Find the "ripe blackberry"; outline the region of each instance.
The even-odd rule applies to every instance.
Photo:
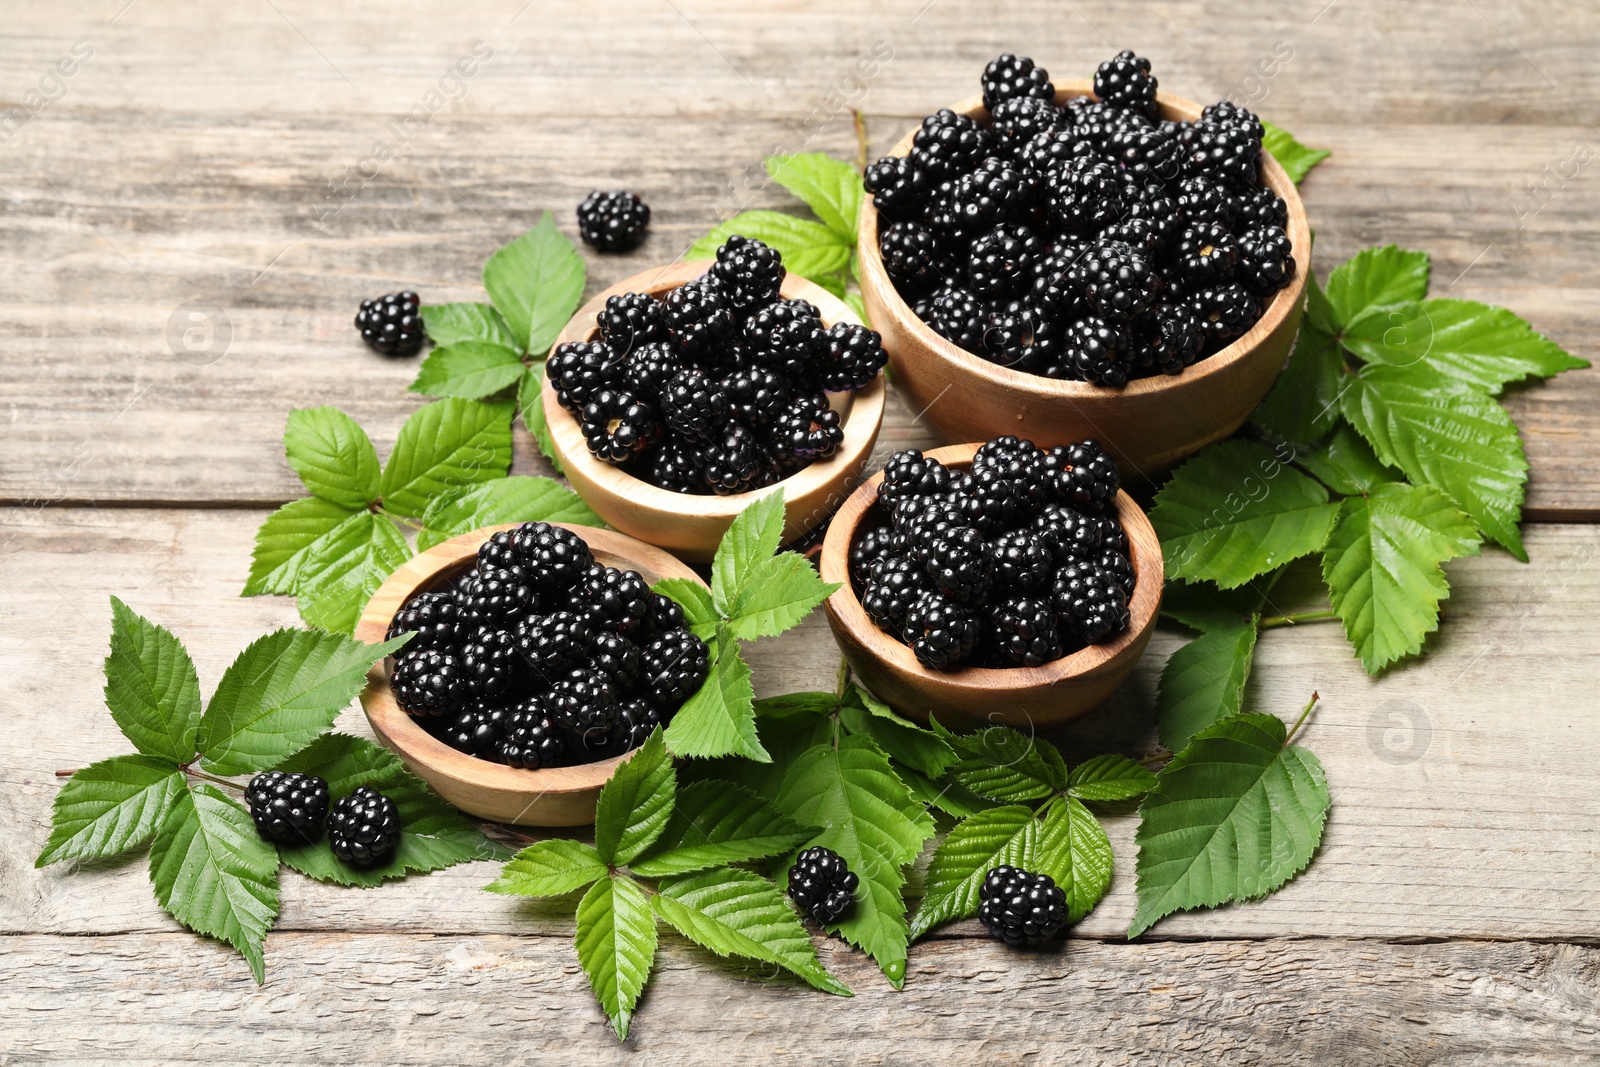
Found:
[[[438,649],[405,649],[397,656],[391,678],[391,687],[400,706],[413,716],[452,716],[463,710],[471,695],[466,675],[459,659],[451,652]]]
[[[1178,183],[1176,191],[1176,204],[1182,216],[1188,224],[1207,222],[1219,223],[1226,227],[1232,227],[1241,208],[1241,200],[1221,181],[1210,174],[1195,174],[1184,178]]]
[[[1296,267],[1291,240],[1282,228],[1270,226],[1257,226],[1243,232],[1238,238],[1239,258],[1239,276],[1247,286],[1263,297],[1271,295],[1287,285],[1294,275]]]
[[[650,735],[663,721],[662,713],[645,700],[635,699],[621,703],[618,711],[617,722],[610,740],[611,754],[620,755],[639,747],[647,741]]]
[[[700,446],[686,438],[672,437],[648,455],[644,476],[651,484],[680,493],[702,493],[706,484],[706,472]]]
[[[971,656],[981,637],[981,625],[973,610],[948,599],[935,590],[928,590],[921,593],[906,611],[902,632],[918,660],[925,665],[938,669],[956,666]]]
[[[580,424],[587,448],[596,457],[606,462],[620,464],[639,454],[659,440],[661,429],[655,409],[630,392],[606,389],[598,392],[584,405],[580,415]]]
[[[836,452],[844,437],[839,414],[829,406],[826,394],[799,394],[790,403],[772,427],[772,443],[785,455],[804,461],[828,458]]]
[[[509,629],[485,628],[473,633],[461,648],[459,658],[462,672],[472,693],[481,698],[498,697],[512,690],[522,677],[521,663],[514,634]]]
[[[732,374],[726,380],[725,387],[731,414],[753,429],[768,425],[782,413],[791,397],[789,387],[779,375],[772,371],[758,367],[747,367]]]
[[[1064,361],[1074,374],[1082,379],[1096,384],[1115,387],[1125,384],[1128,378],[1129,362],[1127,355],[1129,336],[1124,328],[1097,316],[1087,316],[1071,324],[1063,341]]]
[[[687,627],[683,608],[675,601],[661,593],[651,592],[647,616],[644,624],[634,636],[636,642],[648,642],[666,633]]]
[[[627,360],[604,342],[592,342],[568,342],[557,346],[546,365],[546,372],[562,406],[575,414],[597,393],[614,385]]]
[[[851,577],[858,589],[864,589],[871,572],[872,565],[879,560],[889,556],[894,532],[889,526],[877,526],[859,533],[851,545],[848,555],[848,564]]]
[[[953,284],[940,287],[930,298],[926,314],[921,316],[932,329],[961,348],[975,352],[982,347],[985,324],[985,309],[979,298],[968,289]]]
[[[1101,569],[1111,575],[1122,590],[1125,596],[1131,599],[1136,583],[1136,576],[1131,563],[1124,549],[1120,551],[1114,547],[1106,547],[1095,560]]]
[[[537,594],[534,586],[524,570],[478,567],[465,578],[459,590],[458,601],[462,624],[489,625],[513,625],[522,614],[537,609]]]
[[[912,496],[923,496],[939,492],[948,486],[951,476],[950,470],[938,461],[924,456],[918,449],[908,449],[893,454],[885,466],[878,494],[879,501],[887,507]]]
[[[1185,227],[1179,238],[1176,251],[1176,264],[1183,277],[1200,287],[1217,285],[1231,280],[1238,264],[1239,250],[1237,243],[1228,228],[1218,223],[1201,222]]]
[[[990,154],[993,142],[990,132],[968,116],[958,114],[949,109],[941,109],[932,115],[927,116],[914,136],[909,156],[913,166],[935,180],[952,179],[976,166],[979,161]]]
[[[730,423],[716,439],[706,454],[706,484],[717,495],[730,495],[749,491],[754,488],[766,459],[754,435],[747,428]]]
[[[570,761],[563,731],[549,714],[543,698],[534,695],[511,707],[506,717],[503,737],[499,752],[502,759],[510,766],[533,770],[567,765]]]
[[[909,219],[920,215],[927,180],[922,171],[918,170],[909,157],[885,157],[866,167],[863,180],[865,191],[872,194],[874,204],[883,217],[892,220]]]
[[[354,322],[366,344],[376,351],[389,356],[410,356],[419,351],[424,341],[424,326],[420,316],[420,298],[414,291],[403,291],[363,301]]]
[[[1164,182],[1174,179],[1180,173],[1182,143],[1175,126],[1167,123],[1148,127],[1130,126],[1117,129],[1107,141],[1105,153],[1108,158],[1121,167],[1126,175],[1141,182]]]
[[[1048,875],[1037,874],[1008,865],[1002,865],[989,870],[980,889],[979,919],[992,935],[1012,947],[1035,946],[1055,937],[1066,925],[1067,915],[1065,894]]]
[[[1037,667],[1061,656],[1063,649],[1056,622],[1055,610],[1050,598],[1025,594],[1005,597],[986,608],[987,644],[996,664],[1002,667]]]
[[[677,373],[669,382],[659,398],[665,426],[673,433],[695,441],[710,441],[726,427],[730,417],[728,395],[716,376],[694,368],[685,368]]]
[[[1033,261],[1042,253],[1041,245],[1036,235],[1027,226],[1011,223],[1002,223],[987,231],[972,242],[968,264],[968,276],[972,289],[981,296],[999,298],[1018,292],[1031,280]]]
[[[1093,88],[1095,96],[1110,105],[1143,113],[1154,119],[1160,117],[1156,102],[1158,81],[1151,73],[1150,60],[1135,55],[1132,50],[1124,50],[1115,57],[1101,64],[1094,77]]]
[[[1017,154],[1018,162],[1042,178],[1050,171],[1079,156],[1095,154],[1096,148],[1072,122],[1068,110],[1062,109],[1062,123],[1054,128],[1038,134],[1021,147]]]
[[[274,770],[256,775],[248,783],[245,794],[250,814],[261,838],[288,845],[308,843],[315,840],[321,835],[329,807],[329,791],[327,782],[318,776]]]
[[[1046,70],[1037,66],[1031,58],[1018,56],[1009,52],[1002,54],[987,64],[980,79],[984,106],[992,114],[1001,102],[1021,98],[1035,98],[1048,101],[1054,101],[1055,89]]]
[[[1125,532],[1113,514],[1108,513],[1100,516],[1091,516],[1092,520],[1101,527],[1101,544],[1102,550],[1110,550],[1126,555],[1129,551],[1129,545]]]
[[[1084,562],[1070,562],[1058,570],[1052,585],[1051,593],[1061,626],[1071,635],[1087,644],[1101,643],[1125,629],[1128,622],[1127,597],[1117,579],[1096,563]]]
[[[1102,515],[1112,506],[1120,486],[1120,477],[1113,459],[1105,453],[1095,441],[1088,440],[1081,443],[1053,448],[1047,452],[1040,469],[1041,480],[1047,497],[1087,515]]]
[[[928,588],[925,574],[919,565],[911,559],[890,557],[878,560],[871,568],[861,596],[862,605],[867,614],[879,628],[898,636],[903,632],[907,614],[912,606]]]
[[[596,566],[574,591],[574,599],[582,608],[590,624],[598,631],[608,631],[626,636],[635,633],[643,626],[651,611],[650,590],[641,575],[635,571]]]
[[[1135,339],[1138,350],[1134,361],[1146,368],[1173,375],[1178,374],[1198,358],[1206,343],[1206,333],[1195,309],[1184,303],[1166,303],[1159,306]]]
[[[1047,172],[1044,179],[1049,205],[1048,213],[1053,224],[1066,233],[1092,237],[1103,228],[1120,220],[1126,213],[1125,186],[1118,168],[1106,161],[1089,156],[1078,156]]]
[[[393,800],[369,786],[363,785],[350,794],[334,802],[327,819],[328,843],[334,857],[348,865],[364,868],[378,865],[390,859],[398,847],[401,837],[401,826],[398,808]]]
[[[594,629],[586,618],[570,611],[558,611],[549,615],[530,615],[520,622],[515,633],[515,647],[530,669],[548,682],[554,681],[571,670],[586,663]]]
[[[1215,125],[1242,128],[1252,136],[1258,139],[1264,136],[1264,127],[1258,117],[1244,107],[1229,100],[1224,99],[1205,107],[1202,112],[1201,121]]]
[[[757,310],[746,322],[743,336],[752,358],[757,364],[778,374],[792,384],[810,379],[824,330],[818,310],[807,301],[787,298]]]
[[[850,871],[844,859],[831,850],[821,846],[813,846],[802,851],[788,873],[788,894],[801,913],[820,924],[831,924],[838,921],[850,907],[859,884],[858,876]]]
[[[1036,97],[1016,97],[999,102],[991,111],[991,127],[998,149],[1016,159],[1034,141],[1059,129],[1067,120],[1059,108],[1052,101]]]
[[[1122,241],[1101,241],[1086,251],[1074,264],[1074,276],[1091,311],[1112,322],[1127,323],[1147,313],[1157,302],[1164,288],[1164,281],[1144,254]]]
[[[577,219],[582,240],[601,252],[627,252],[638,246],[643,240],[651,218],[650,208],[634,193],[618,190],[605,191],[597,190],[590,193],[577,208]]]
[[[577,669],[553,685],[545,703],[551,718],[565,733],[569,752],[585,762],[604,757],[610,735],[616,724],[619,707],[615,692],[602,676],[593,671]]]
[[[1191,303],[1211,344],[1219,346],[1231,341],[1246,332],[1259,316],[1259,304],[1255,295],[1238,281],[1201,290],[1193,297]]]
[[[885,268],[898,289],[904,293],[914,294],[929,290],[943,280],[949,267],[944,263],[938,241],[927,227],[916,221],[895,221],[889,223],[879,234],[879,247]]]
[[[977,527],[958,527],[941,534],[929,547],[926,568],[934,587],[950,600],[965,604],[981,601],[987,596],[994,574],[993,547]]]
[[[684,628],[661,634],[643,648],[640,660],[644,691],[654,706],[670,716],[701,688],[709,673],[709,650],[705,643]]]
[[[481,759],[492,760],[500,758],[510,711],[493,701],[478,701],[459,715],[440,732],[440,739],[457,750]]]
[[[1261,149],[1261,135],[1244,126],[1201,121],[1189,128],[1186,146],[1185,168],[1190,173],[1214,174],[1238,186],[1249,187],[1259,185],[1259,157]]]
[[[734,233],[716,252],[716,261],[706,272],[735,314],[742,316],[779,299],[779,291],[786,274],[780,254],[763,242]]]
[[[653,403],[681,368],[681,362],[675,349],[669,342],[649,341],[632,350],[621,367],[618,386],[643,400]]]
[[[522,572],[522,562],[520,554],[515,547],[513,530],[502,530],[492,535],[479,546],[476,555],[477,564],[476,569],[481,572],[492,570],[508,570]]]
[[[574,585],[593,563],[592,554],[581,537],[569,530],[543,522],[527,522],[513,532],[513,543],[523,559],[527,578],[536,588],[549,595],[564,593]]]
[[[929,563],[932,548],[938,540],[950,532],[967,528],[970,522],[954,501],[936,498],[926,502],[910,501],[898,505],[895,513],[896,537],[892,544],[893,554],[912,560],[923,568]]]
[[[1028,591],[1039,589],[1050,581],[1055,563],[1053,554],[1033,531],[1027,528],[1009,530],[998,536],[993,543],[994,573],[994,585],[997,589]]]
[[[1018,167],[1005,157],[989,156],[958,180],[953,193],[952,205],[958,216],[960,228],[976,232],[986,230],[1002,222],[1028,223],[1036,221],[1039,214],[1041,187],[1033,172]]]
[[[1072,321],[1084,313],[1082,279],[1074,270],[1077,260],[1083,253],[1085,247],[1072,242],[1059,242],[1034,260],[1032,276],[1025,290],[1026,298],[1045,315],[1053,319]]]
[[[855,323],[839,322],[825,330],[819,343],[816,360],[824,390],[833,392],[850,391],[862,388],[874,380],[888,361],[880,333]]]
[[[663,340],[665,336],[659,300],[645,293],[625,293],[608,297],[604,306],[596,317],[601,337],[615,353],[632,354],[645,345]]]
[[[958,176],[940,182],[930,188],[924,198],[925,204],[921,220],[935,235],[946,249],[958,250],[968,245],[974,235],[963,223],[963,217],[956,204],[955,195],[959,180]]]
[[[1031,529],[1036,539],[1048,552],[1054,565],[1058,567],[1072,561],[1088,561],[1096,558],[1102,547],[1102,526],[1096,517],[1088,516],[1064,504],[1052,502],[1042,505]]]
[[[1182,216],[1176,199],[1168,193],[1166,185],[1148,184],[1134,197],[1126,200],[1126,219],[1103,232],[1103,236],[1126,241],[1150,255],[1164,257],[1176,241],[1181,229]]]
[[[988,537],[992,537],[1012,527],[1027,507],[1026,490],[1000,471],[987,467],[970,471],[958,480],[955,487],[959,495],[956,505],[971,525]]]
[[[616,692],[625,693],[633,691],[639,683],[641,676],[641,656],[639,647],[632,641],[618,634],[604,632],[594,636],[590,646],[590,667],[605,678]]]
[[[1263,185],[1257,188],[1246,191],[1235,201],[1234,224],[1241,230],[1263,226],[1283,229],[1287,221],[1287,204],[1269,187]]]
[[[669,337],[688,357],[705,356],[732,339],[737,329],[737,321],[719,289],[704,280],[690,282],[667,291],[662,300],[662,322]]]
[[[424,592],[414,596],[394,615],[385,637],[391,640],[403,634],[412,633],[417,634],[405,647],[407,651],[422,649],[451,647],[457,639],[459,609],[454,597],[448,592]]]

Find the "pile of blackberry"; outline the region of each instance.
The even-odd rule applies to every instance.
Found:
[[[1092,441],[1047,450],[1009,435],[982,445],[967,472],[955,471],[913,449],[897,453],[888,461],[878,493],[876,524],[864,523],[849,552],[849,567],[856,592],[873,623],[910,646],[921,663],[938,670],[961,666],[1035,667],[1092,644],[1107,642],[1125,629],[1135,579],[1126,536],[1113,511],[1119,482],[1114,462]]]
[[[584,540],[567,529],[540,522],[496,533],[478,549],[476,565],[447,589],[416,594],[394,617],[387,635],[416,634],[398,655],[390,681],[398,703],[444,743],[478,758],[530,769],[585,763],[621,754],[641,745],[656,726],[665,724],[705,681],[710,667],[707,646],[687,630],[680,605],[649,588],[640,574],[597,564]]]
[[[261,839],[289,846],[308,845],[319,838],[326,827],[330,852],[344,864],[361,868],[373,867],[392,858],[401,841],[399,809],[394,800],[365,785],[331,803],[328,782],[320,776],[274,770],[255,775],[245,789],[246,803]]]
[[[646,293],[611,296],[598,317],[599,339],[558,345],[545,368],[560,403],[579,421],[590,453],[656,486],[683,493],[729,495],[766,487],[815,461],[831,457],[844,439],[839,416],[830,406],[828,393],[857,390],[873,381],[887,360],[878,333],[850,322],[824,326],[817,308],[805,300],[781,298],[779,291],[786,274],[778,252],[759,241],[734,234],[718,251],[715,264],[700,278],[667,292],[660,300]]]
[[[1027,58],[1004,53],[986,67],[981,80],[986,114],[976,119],[944,109],[924,119],[907,157],[884,157],[866,169],[865,186],[880,213],[879,246],[886,269],[903,298],[930,327],[956,344],[995,363],[1037,375],[1117,387],[1134,378],[1175,373],[1219,350],[1247,331],[1295,272],[1285,203],[1262,182],[1259,163],[1263,126],[1251,111],[1225,100],[1207,107],[1197,122],[1162,120],[1149,61],[1125,51],[1098,67],[1092,97],[1077,97],[1058,107],[1049,75]]]

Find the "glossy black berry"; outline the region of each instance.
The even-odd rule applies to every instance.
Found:
[[[459,610],[455,597],[447,592],[423,592],[412,597],[393,618],[385,637],[390,640],[407,633],[417,635],[405,646],[406,650],[449,648],[456,643],[458,636]]]
[[[597,322],[602,340],[616,353],[631,354],[648,344],[662,340],[665,336],[660,303],[652,296],[642,293],[628,293],[610,296],[597,316]]]
[[[986,312],[983,302],[971,290],[955,285],[947,285],[936,290],[929,299],[925,320],[937,333],[964,349],[977,353],[983,346]]]
[[[415,292],[403,291],[363,301],[354,322],[365,343],[374,350],[389,356],[408,356],[416,354],[422,346],[425,335],[420,312],[420,298]]]
[[[861,596],[863,609],[879,628],[898,636],[903,632],[907,614],[918,599],[929,587],[925,572],[920,564],[908,558],[886,558],[879,560],[872,566]]]
[[[894,533],[893,528],[886,526],[877,526],[858,532],[848,552],[848,565],[852,579],[858,588],[865,586],[874,563],[890,554]]]
[[[1046,585],[1050,580],[1055,564],[1054,554],[1032,529],[1013,529],[999,535],[993,542],[994,584],[997,589],[1016,591],[1035,591]]]
[[[879,248],[885,268],[901,293],[917,293],[932,289],[945,279],[949,266],[945,261],[938,239],[928,227],[917,221],[893,221],[879,233]]]
[[[773,371],[759,367],[747,367],[732,374],[726,379],[725,391],[731,415],[753,429],[771,425],[785,410],[791,398],[791,387],[782,376]]]
[[[544,703],[553,721],[563,731],[569,751],[585,762],[604,757],[608,752],[610,737],[616,725],[619,708],[616,692],[605,679],[596,672],[579,669],[554,684]]]
[[[1091,237],[1104,227],[1120,221],[1126,214],[1127,190],[1120,171],[1113,163],[1088,155],[1082,155],[1048,171],[1044,180],[1051,221],[1064,233]]]
[[[825,394],[801,394],[794,398],[774,423],[772,429],[773,443],[784,454],[797,460],[809,461],[828,458],[836,452],[844,437],[839,414],[830,407]]]
[[[1101,515],[1112,506],[1120,485],[1120,478],[1114,460],[1101,449],[1097,442],[1091,440],[1068,446],[1059,446],[1046,452],[1040,468],[1041,483],[1048,499],[1064,504],[1086,515]]]
[[[1176,264],[1183,277],[1198,287],[1217,285],[1232,280],[1239,261],[1239,247],[1233,235],[1226,226],[1215,222],[1199,222],[1185,228],[1178,238]]]
[[[926,175],[916,167],[910,158],[892,156],[883,158],[866,167],[863,182],[865,190],[872,195],[875,207],[887,219],[910,219],[920,214],[922,200],[927,183]]]
[[[914,496],[925,496],[941,491],[949,485],[951,477],[949,469],[938,461],[924,456],[920,450],[910,449],[895,453],[886,464],[879,490],[879,501],[887,507],[891,507],[901,500]]]
[[[686,438],[672,437],[648,454],[645,466],[639,474],[652,484],[679,493],[697,494],[705,492],[706,476],[702,446],[694,441]]]
[[[619,353],[603,341],[588,342],[567,342],[556,347],[546,364],[547,376],[556,392],[558,401],[569,411],[577,412],[599,392],[617,385],[627,364],[627,356]]]
[[[1051,595],[1063,628],[1075,638],[1087,644],[1096,644],[1107,640],[1124,630],[1128,624],[1127,595],[1115,577],[1095,563],[1070,562],[1058,570],[1052,585]]]
[[[1152,74],[1150,60],[1135,55],[1131,50],[1124,50],[1112,59],[1101,64],[1096,72],[1093,83],[1094,94],[1101,100],[1114,106],[1144,113],[1153,118],[1158,117],[1156,102],[1158,82]]]
[[[1004,597],[988,607],[986,613],[987,632],[986,642],[996,665],[1003,667],[1037,667],[1062,656],[1062,642],[1057,627],[1055,608],[1050,598],[1026,594]]]
[[[1002,865],[989,870],[980,889],[979,919],[992,935],[1012,947],[1036,946],[1053,938],[1067,925],[1066,896],[1049,875],[1037,874],[1008,865]]]
[[[249,781],[245,793],[250,814],[260,836],[264,839],[288,845],[303,844],[317,839],[322,833],[329,806],[329,791],[327,782],[319,776],[275,770],[256,775]]]
[[[566,765],[572,761],[567,746],[565,733],[550,715],[544,697],[532,696],[511,707],[506,716],[504,733],[499,752],[501,758],[510,766],[533,770]]]
[[[632,692],[639,684],[641,679],[641,651],[634,642],[619,634],[608,632],[601,632],[593,637],[589,651],[589,659],[591,668],[605,678],[615,691],[622,693]]]
[[[734,312],[743,315],[778,300],[780,288],[786,275],[781,255],[763,242],[734,233],[717,251],[716,260],[707,273]]]
[[[549,615],[531,615],[522,620],[515,633],[515,647],[533,673],[550,683],[573,669],[586,664],[594,629],[586,618],[570,611],[558,611]]]
[[[695,368],[685,368],[672,378],[661,395],[660,406],[665,425],[672,433],[701,442],[711,442],[727,425],[730,417],[729,396],[720,379],[714,375]]]
[[[604,389],[598,392],[583,406],[580,416],[580,425],[588,451],[605,462],[620,464],[632,458],[657,442],[662,432],[656,409],[627,391]]]
[[[1231,282],[1198,291],[1189,304],[1198,317],[1210,344],[1218,346],[1228,343],[1246,332],[1259,316],[1259,298],[1240,282]]]
[[[634,193],[618,190],[605,191],[597,190],[590,193],[577,208],[577,217],[581,238],[600,252],[627,252],[638,246],[644,238],[651,216],[650,208]]]
[[[463,665],[454,653],[438,649],[423,648],[414,650],[403,649],[396,658],[390,685],[402,709],[414,716],[452,716],[462,711],[472,697]]]
[[[1055,89],[1046,70],[1037,66],[1031,58],[1018,56],[1011,53],[1003,53],[986,65],[980,80],[984,106],[992,113],[1002,101],[1020,98],[1054,99]]]
[[[701,688],[709,673],[709,651],[704,642],[686,630],[680,629],[661,634],[644,647],[641,653],[642,686],[652,705],[669,715],[680,707]]]
[[[958,114],[949,109],[942,109],[924,119],[914,137],[909,157],[913,166],[935,180],[958,177],[991,153],[993,135],[969,116]]]
[[[1238,238],[1239,257],[1238,276],[1253,291],[1263,297],[1269,296],[1289,284],[1295,273],[1296,267],[1291,240],[1282,228],[1271,226],[1256,226],[1240,234]]]
[[[707,355],[731,339],[737,328],[737,320],[718,287],[703,280],[684,284],[668,291],[662,299],[662,321],[667,334],[683,353],[691,357]]]
[[[524,562],[524,575],[543,594],[551,596],[566,592],[585,574],[594,561],[587,544],[578,535],[569,530],[543,522],[528,522],[513,532],[513,543]]]
[[[634,571],[598,566],[591,570],[574,592],[574,601],[595,630],[628,635],[636,632],[643,626],[651,611],[650,590],[641,575]]]
[[[971,657],[981,638],[981,625],[974,609],[950,600],[934,589],[920,594],[907,610],[903,627],[904,637],[921,663],[936,669],[955,667]]]
[[[999,102],[991,111],[991,127],[998,150],[1014,158],[1019,157],[1030,143],[1059,129],[1068,120],[1052,100],[1029,96],[1012,98]]]
[[[791,383],[806,382],[811,378],[818,351],[822,343],[824,327],[816,307],[803,299],[780,300],[760,309],[746,320],[743,337],[751,358],[757,364],[778,374]]]
[[[535,609],[537,604],[537,589],[527,572],[521,568],[513,569],[484,568],[479,566],[465,578],[458,591],[458,602],[463,624],[512,626],[524,614]]]
[[[715,438],[705,454],[706,485],[716,494],[725,495],[741,493],[753,489],[766,458],[760,445],[753,433],[742,425],[730,424]]]
[[[1123,241],[1105,240],[1087,249],[1076,261],[1073,268],[1079,289],[1091,312],[1112,322],[1127,323],[1146,315],[1158,302],[1165,287],[1164,280],[1144,253]]]
[[[972,242],[968,264],[968,276],[973,290],[981,296],[999,298],[1019,292],[1030,282],[1034,260],[1042,251],[1038,238],[1027,226],[1004,222],[983,233]]]
[[[844,859],[831,850],[821,846],[813,846],[802,851],[788,873],[788,894],[802,914],[821,924],[827,925],[838,921],[849,910],[860,882],[858,876],[850,871]]]
[[[494,700],[480,700],[461,713],[438,733],[440,739],[459,751],[486,760],[500,760],[510,710]]]
[[[1097,316],[1087,316],[1071,324],[1063,341],[1064,361],[1076,377],[1095,384],[1114,387],[1124,385],[1128,379],[1131,366],[1129,355],[1130,335],[1125,327]]]
[[[328,843],[333,855],[344,864],[360,868],[368,868],[384,863],[394,855],[401,839],[401,825],[398,807],[393,800],[369,786],[360,786],[352,793],[334,802],[327,818]]]
[[[485,627],[470,635],[460,649],[459,657],[461,668],[470,692],[479,698],[493,698],[503,696],[517,687],[520,681],[523,665],[517,649],[515,637],[510,630],[493,627]]]

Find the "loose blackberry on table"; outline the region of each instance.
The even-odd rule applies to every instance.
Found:
[[[249,781],[245,793],[250,814],[262,839],[289,845],[309,843],[320,837],[329,808],[329,790],[327,782],[318,776],[274,770],[258,774]]]
[[[389,860],[399,846],[401,826],[398,808],[394,801],[371,787],[364,785],[333,803],[327,821],[328,843],[333,855],[342,862],[360,868],[377,866]]]
[[[835,923],[849,910],[860,882],[858,875],[850,871],[846,862],[838,853],[821,846],[813,846],[802,851],[788,873],[788,894],[802,914],[821,924]]]
[[[634,193],[618,190],[597,190],[590,193],[578,207],[576,212],[581,238],[600,252],[627,252],[638,246],[643,240],[651,218],[650,208]]]
[[[411,290],[363,301],[354,322],[367,346],[388,356],[408,356],[416,354],[422,346],[425,334],[420,312],[420,296]]]
[[[1012,947],[1036,946],[1054,937],[1065,927],[1067,918],[1065,894],[1049,875],[1038,874],[1007,865],[1002,865],[989,870],[980,888],[979,919],[992,935]]]

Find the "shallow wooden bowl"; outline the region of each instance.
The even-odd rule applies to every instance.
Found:
[[[1127,535],[1136,584],[1129,603],[1130,625],[1111,642],[1088,647],[1037,668],[931,670],[917,660],[910,647],[875,626],[860,603],[849,574],[848,553],[859,529],[887,517],[875,510],[881,471],[860,487],[841,508],[828,529],[821,556],[822,578],[841,585],[824,606],[838,644],[853,670],[873,693],[910,717],[923,721],[933,712],[946,724],[985,725],[1000,723],[1022,728],[1046,728],[1082,715],[1105,700],[1129,674],[1147,646],[1159,608],[1163,584],[1163,564],[1159,541],[1143,511],[1124,491],[1117,494],[1116,515]],[[926,454],[955,469],[967,469],[979,445],[966,443],[933,450]]]
[[[752,502],[781,488],[785,495],[785,542],[796,539],[823,523],[859,483],[881,427],[885,398],[883,375],[859,391],[829,395],[833,408],[840,413],[844,439],[834,457],[811,465],[775,485],[748,493],[724,496],[679,494],[650,484],[594,457],[587,449],[578,421],[558,403],[553,386],[546,380],[541,400],[556,450],[569,481],[584,500],[608,524],[647,543],[663,547],[690,561],[709,561],[733,519]],[[656,296],[702,276],[710,261],[689,261],[643,272],[610,287],[579,310],[556,343],[591,340],[598,332],[597,317],[609,296],[641,291]],[[860,321],[842,301],[810,282],[790,272],[781,289],[783,297],[805,299],[817,307],[825,324]]]
[[[550,827],[582,825],[593,822],[599,791],[624,757],[576,766],[531,771],[481,760],[455,750],[429,734],[398,705],[390,686],[393,657],[373,666],[360,699],[368,720],[380,741],[446,800],[467,813],[495,822]],[[370,643],[383,640],[394,614],[416,593],[442,588],[473,566],[478,547],[496,532],[517,526],[506,523],[459,535],[419,554],[394,571],[369,601],[354,632],[358,639]],[[694,572],[667,553],[616,532],[588,527],[563,525],[585,539],[598,563],[637,571],[652,585],[661,578],[676,577],[700,581]]]
[[[862,200],[859,247],[863,298],[873,327],[883,335],[898,392],[945,441],[980,441],[1011,433],[1048,447],[1095,437],[1117,461],[1125,474],[1154,473],[1172,465],[1210,443],[1229,437],[1265,396],[1285,362],[1299,324],[1311,248],[1310,229],[1296,188],[1278,163],[1263,150],[1261,165],[1263,180],[1285,201],[1297,272],[1291,285],[1278,292],[1255,325],[1232,344],[1174,376],[1161,375],[1135,380],[1120,389],[1051,379],[1001,367],[965,350],[935,332],[915,315],[888,278],[878,248],[878,216],[870,196]],[[1200,105],[1162,92],[1157,98],[1165,118],[1185,121],[1200,117]],[[1091,81],[1057,83],[1057,102],[1091,93]],[[988,114],[976,96],[953,106],[953,110],[980,118]],[[915,130],[893,147],[892,154],[905,155],[910,148]]]

